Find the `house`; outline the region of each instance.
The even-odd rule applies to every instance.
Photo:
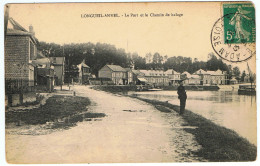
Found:
[[[168,75],[169,79],[171,85],[178,85],[178,84],[181,79],[181,74],[172,69],[168,69],[165,73]]]
[[[127,83],[125,84],[133,84],[133,73],[132,68],[124,68],[126,71]]]
[[[193,73],[193,75],[199,75],[200,79],[200,85],[209,85],[211,81],[211,75],[204,70],[203,69],[199,69],[199,70]]]
[[[7,93],[11,92],[28,91],[33,91],[35,86],[35,65],[31,62],[36,59],[37,55],[37,49],[38,41],[35,37],[35,34],[31,25],[28,31],[13,19],[9,17],[8,22],[7,31],[5,41],[5,59],[4,57],[5,65],[5,71],[6,91]]]
[[[112,80],[114,84],[119,85],[123,85],[127,84],[127,73],[126,69],[125,69],[118,65],[105,65],[105,66],[101,68],[98,72],[98,77],[101,78],[108,78]]]
[[[56,76],[55,83],[57,85],[63,85],[64,81],[64,74],[65,68],[64,68],[65,57],[49,57],[51,63],[54,67],[55,75]]]
[[[165,71],[161,70],[140,70],[140,72],[144,74],[144,77],[146,81],[147,79],[147,83],[152,85],[155,86],[160,86],[169,85],[169,78],[167,74],[166,75]]]
[[[244,78],[244,82],[246,83],[250,83],[251,82],[250,77],[249,73],[248,75],[247,73]]]
[[[54,90],[54,83],[55,77],[54,66],[51,65],[50,59],[46,57],[41,57],[43,58],[39,58],[33,61],[34,65],[35,63],[37,67],[36,69],[37,73],[37,77],[36,81],[37,85],[37,90],[49,91],[50,92]],[[39,52],[38,54],[40,54]]]
[[[233,76],[231,80],[230,78],[230,83],[231,85],[236,84],[238,83],[237,79],[234,77]]]
[[[189,74],[191,75],[187,75],[186,79],[184,81],[184,85],[200,85],[200,76],[198,75],[191,74],[193,75]]]
[[[145,78],[145,74],[141,72],[138,70],[132,70],[133,78],[133,84],[138,85],[143,85],[147,83],[147,80]]]
[[[227,75],[225,71],[218,70],[216,71],[205,71],[201,69],[197,71],[193,74],[195,75],[199,75],[200,77],[200,85],[214,85],[227,84]]]
[[[207,74],[208,72],[211,76],[211,79],[210,84],[213,85],[223,85],[227,83],[227,75],[225,71],[218,70],[216,71],[207,71]]]
[[[84,63],[84,61],[82,61],[78,66],[77,64],[79,74],[78,81],[80,84],[89,84],[89,78],[91,77],[90,68],[89,66]]]
[[[186,72],[181,73],[181,79],[184,80],[191,77],[191,74],[189,72],[185,71]]]
[[[195,74],[190,74],[190,73],[186,71],[181,74],[181,79],[185,81],[183,81],[184,83],[184,85],[199,85],[200,83],[200,76]]]

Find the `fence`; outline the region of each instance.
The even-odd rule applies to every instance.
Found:
[[[35,90],[35,83],[32,79],[32,81],[21,79],[5,79],[5,90],[6,94],[10,94],[21,93],[30,92]]]

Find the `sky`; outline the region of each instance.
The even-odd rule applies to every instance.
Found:
[[[135,52],[144,57],[146,53],[152,53],[159,52],[162,56],[167,55],[168,57],[179,56],[191,57],[192,59],[197,58],[200,60],[206,61],[210,52],[214,52],[211,45],[210,38],[211,29],[216,21],[222,16],[221,4],[217,2],[203,3],[204,2],[192,3],[182,2],[180,3],[100,3],[97,5],[96,3],[44,4],[11,4],[9,17],[11,17],[28,30],[29,24],[34,27],[35,34],[39,41],[52,42],[59,44],[80,43],[90,42],[95,43],[99,42],[112,44],[119,48],[123,48],[128,52]],[[117,14],[121,17],[103,18],[81,18],[85,14]],[[154,17],[150,16],[151,13],[158,14],[181,14],[184,16]],[[238,64],[242,69],[246,69],[246,63]],[[140,15],[147,13],[150,17],[140,17]],[[131,17],[132,14],[138,14],[138,17]],[[126,13],[131,16],[129,17],[124,17]],[[254,64],[254,59],[248,62]]]

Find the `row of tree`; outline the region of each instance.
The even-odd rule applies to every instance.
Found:
[[[88,42],[89,43],[71,44],[59,45],[54,43],[50,43],[40,42],[39,50],[48,57],[65,57],[66,61],[66,65],[68,69],[73,68],[84,60],[86,64],[90,67],[93,74],[97,75],[99,70],[106,64],[112,64],[119,65],[123,67],[129,67],[134,66],[135,69],[165,69],[163,70],[172,69],[181,73],[185,71],[192,73],[200,69],[207,70],[214,70],[214,71],[219,69],[227,72],[230,78],[234,75],[238,78],[240,78],[240,71],[238,67],[232,68],[232,66],[227,64],[223,62],[221,58],[218,59],[212,52],[207,56],[210,57],[207,61],[198,61],[196,58],[192,60],[190,57],[176,56],[169,57],[166,55],[161,55],[157,52],[153,54],[149,53],[144,57],[139,56],[136,52],[132,53],[128,53],[123,49],[119,48],[119,49],[112,45],[104,43],[99,43],[95,44]]]

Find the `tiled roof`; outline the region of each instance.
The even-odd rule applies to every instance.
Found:
[[[224,75],[223,71],[219,70],[215,71],[205,71],[201,69],[197,71],[193,74],[197,74],[210,75]]]
[[[139,71],[145,74],[145,76],[165,76],[168,74],[166,73],[162,70],[141,70]]]
[[[107,65],[112,71],[125,72],[126,72],[126,70],[120,66],[118,65]]]

